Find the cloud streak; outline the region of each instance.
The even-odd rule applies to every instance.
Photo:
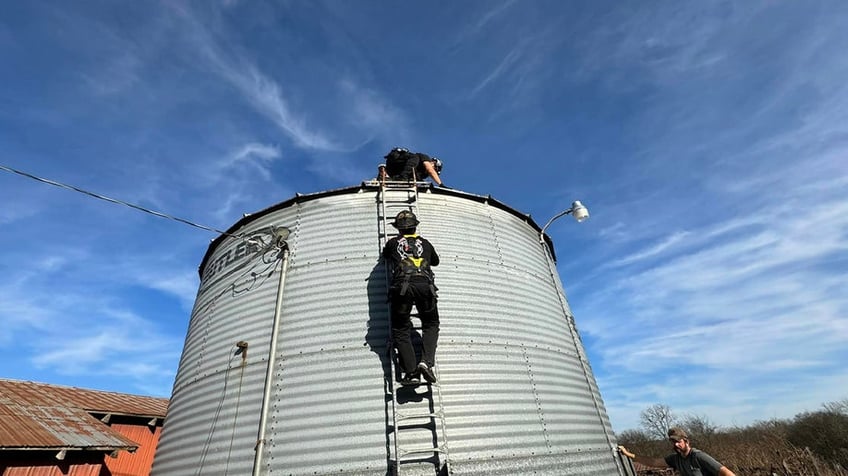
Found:
[[[611,262],[609,266],[613,267],[627,265],[653,257],[657,256],[672,247],[685,238],[691,233],[684,231],[682,232],[676,232],[659,243],[649,248]],[[609,231],[604,233],[609,233]]]

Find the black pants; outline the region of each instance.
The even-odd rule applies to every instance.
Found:
[[[391,325],[393,341],[399,355],[401,368],[408,373],[414,372],[417,367],[417,361],[410,336],[412,328],[410,317],[412,306],[415,306],[422,324],[422,340],[423,344],[422,361],[431,366],[435,363],[435,353],[437,345],[439,330],[439,318],[437,306],[437,298],[434,292],[434,288],[428,283],[418,283],[410,282],[404,295],[400,295],[400,288],[394,287],[390,290],[391,310]]]

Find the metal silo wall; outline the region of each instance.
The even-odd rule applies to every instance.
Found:
[[[516,214],[473,195],[422,193],[419,199],[420,233],[432,241],[442,259],[435,271],[440,293],[441,333],[437,355],[446,420],[447,438],[453,474],[548,474],[601,475],[622,474],[614,458],[611,428],[588,363],[580,360],[585,354],[566,317],[569,313],[557,276],[551,273],[536,229]],[[272,224],[290,227],[290,258],[284,294],[262,468],[262,474],[386,474],[390,442],[384,381],[387,329],[385,270],[379,260],[377,191],[363,188],[348,193],[310,196],[251,221],[235,232],[262,230]],[[175,384],[171,405],[153,467],[153,474],[249,474],[252,469],[280,265],[247,256],[202,281]],[[206,262],[206,269],[237,255],[238,240],[229,239],[219,243]],[[234,353],[237,340],[250,342],[246,364]]]
[[[573,335],[565,315],[571,315],[566,302],[558,296],[560,285],[549,265],[536,228],[501,207],[449,195],[436,195],[422,201],[422,235],[429,237],[439,251],[442,263],[436,270],[440,296],[441,333],[438,354],[452,467],[454,474],[551,474],[600,475],[621,474],[612,451],[612,431],[591,371],[578,357],[585,355],[582,345]]]
[[[262,398],[279,273],[279,262],[271,257],[242,252],[244,240],[229,237],[218,245],[206,266],[190,321],[166,419],[152,469],[153,475],[251,474]],[[287,209],[258,219],[236,233],[260,230],[271,224],[294,222],[297,209]],[[238,341],[248,341],[248,357],[243,365],[242,356],[235,354]],[[209,268],[219,269],[209,277]]]

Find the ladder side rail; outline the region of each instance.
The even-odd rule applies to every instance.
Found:
[[[438,383],[434,384],[427,383],[430,389],[431,403],[435,406],[432,409],[431,418],[438,419],[438,423],[441,430],[441,440],[439,437],[438,432],[434,426],[433,432],[436,438],[434,452],[443,456],[448,475],[452,474],[451,469],[444,407],[441,390],[441,378],[438,374]],[[413,169],[413,182],[411,191],[415,194],[413,202],[416,216],[420,217],[418,204],[419,200],[419,190],[417,178]],[[437,404],[438,408],[434,408]],[[433,389],[435,386],[435,393]]]
[[[438,408],[434,408],[434,413],[438,414],[438,418],[441,429],[442,437],[441,441],[438,441],[440,448],[443,448],[444,462],[448,475],[452,474],[451,469],[449,448],[446,427],[446,420],[441,390],[441,375],[437,373],[438,383],[434,385],[431,385],[430,391],[433,392],[433,387],[435,387],[436,397]]]
[[[390,374],[387,384],[387,388],[391,394],[392,398],[392,431],[393,435],[392,439],[393,453],[389,455],[390,465],[393,462],[394,467],[392,473],[395,475],[400,475],[398,431],[398,405],[396,391],[395,375],[396,371],[393,353],[393,342],[391,330],[391,304],[389,301],[388,305],[389,309],[387,343],[386,353],[390,366]],[[383,249],[388,241],[388,219],[386,211],[386,200],[387,188],[384,179],[380,187],[380,211],[383,228],[381,233],[379,233],[380,253],[380,257],[384,260],[386,289],[388,294],[391,279],[390,274],[389,265],[382,256]]]
[[[391,310],[389,310],[389,336],[387,348],[387,353],[390,361],[391,377],[388,387],[392,395],[392,422],[394,458],[393,463],[394,467],[392,473],[397,476],[401,475],[401,463],[404,456],[426,453],[434,453],[437,464],[436,471],[441,470],[441,462],[445,465],[448,475],[452,474],[447,441],[446,424],[440,384],[421,383],[428,386],[429,402],[430,411],[425,415],[407,415],[400,411],[399,404],[397,400],[397,386],[394,380],[397,369],[393,350],[394,346],[391,331]],[[403,188],[395,188],[387,185],[385,181],[380,183],[380,211],[383,228],[380,238],[380,249],[381,253],[389,239],[388,234],[389,219],[387,206],[389,190],[405,193],[406,197],[403,207],[409,209],[420,218],[419,199],[419,184],[414,174],[413,181]],[[399,427],[401,421],[410,418],[421,418],[421,416],[433,420],[432,430],[434,442],[433,447],[403,448],[400,442],[400,432],[404,430]],[[386,285],[388,290],[391,281],[390,270],[386,269]],[[441,439],[439,435],[438,428],[441,428]],[[443,454],[444,462],[439,459]],[[434,420],[438,419],[438,427]],[[435,394],[432,387],[436,387]]]
[[[441,391],[441,380],[439,375],[439,381],[435,384],[426,384],[429,388],[430,402],[433,406],[429,418],[438,420],[438,425],[441,430],[441,439],[434,424],[433,432],[435,439],[433,451],[438,459],[439,455],[444,455],[444,462],[448,475],[452,474],[450,462],[444,407]],[[413,181],[409,190],[412,195],[410,198],[412,208],[417,217],[421,217],[419,210],[419,183],[413,169]],[[418,232],[422,235],[419,224]],[[420,449],[414,452],[419,453]]]
[[[401,449],[399,422],[403,417],[400,413],[397,397],[397,384],[394,377],[398,371],[395,360],[393,338],[391,330],[391,304],[389,301],[388,338],[386,351],[390,364],[390,380],[387,385],[392,397],[392,408],[393,456],[394,467],[392,473],[397,476],[401,475],[401,458],[409,453]],[[380,195],[380,210],[383,228],[380,238],[380,252],[382,257],[382,251],[389,239],[388,233],[389,219],[387,204],[390,191],[402,193],[405,197],[403,208],[414,208],[413,213],[418,212],[417,201],[417,185],[413,183],[411,189],[408,185],[399,189],[387,186],[385,182],[381,182]],[[385,279],[387,293],[391,283],[391,272],[388,268],[388,263],[385,263],[386,267]]]

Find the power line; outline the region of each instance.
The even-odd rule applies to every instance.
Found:
[[[199,224],[177,217],[145,208],[140,206],[116,199],[108,197],[76,187],[52,180],[40,177],[0,164],[0,169],[12,173],[16,174],[44,183],[84,194],[98,199],[132,208],[158,217],[172,220],[197,228],[237,238],[238,236],[210,227]]]

